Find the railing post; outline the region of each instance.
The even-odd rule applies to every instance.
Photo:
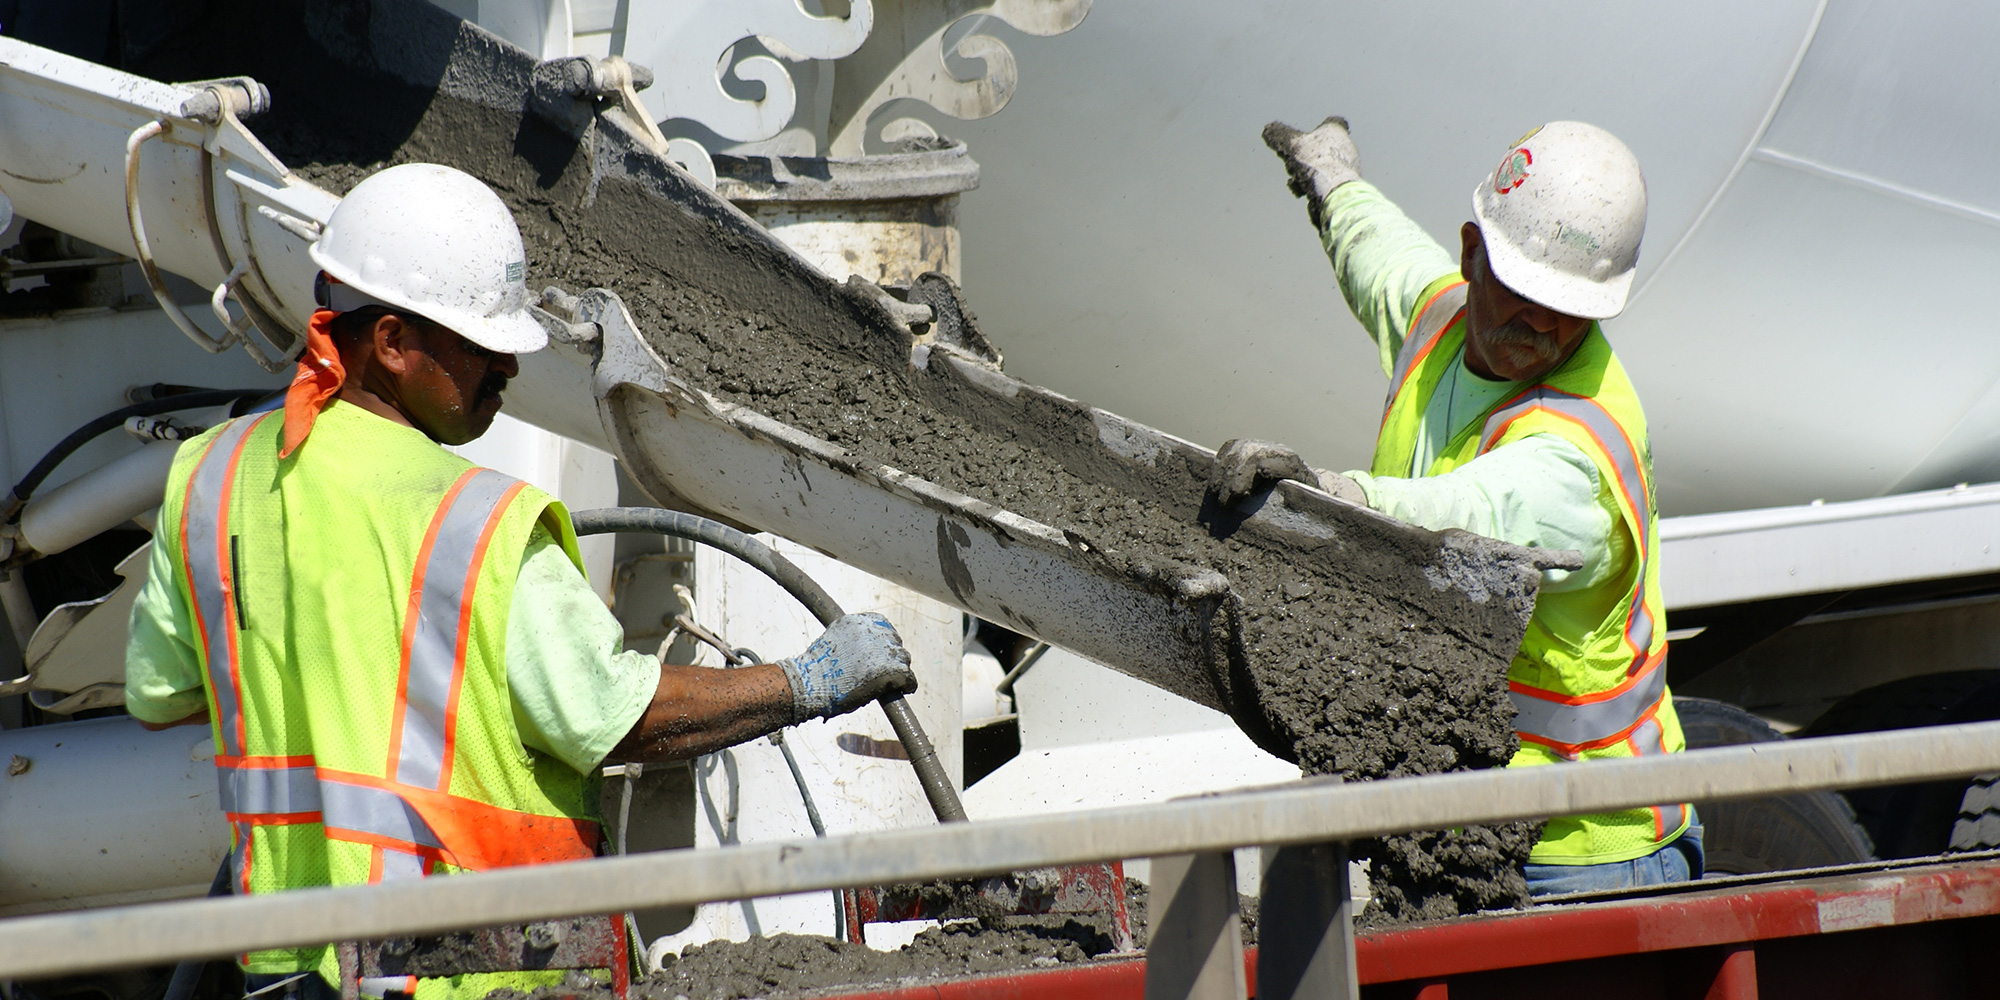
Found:
[[[1257,980],[1260,1000],[1356,1000],[1358,993],[1347,844],[1342,843],[1282,847],[1266,846],[1261,850],[1262,864],[1258,927],[1259,939]]]
[[[1754,946],[1746,942],[1724,947],[1716,974],[1705,995],[1705,1000],[1757,1000],[1759,995]]]
[[[1247,994],[1233,851],[1152,858],[1149,906],[1150,939],[1147,952],[1144,1000],[1245,1000]]]

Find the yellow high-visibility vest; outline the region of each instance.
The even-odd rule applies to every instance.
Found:
[[[1555,434],[1589,456],[1616,503],[1635,555],[1624,573],[1582,591],[1540,594],[1521,647],[1510,664],[1509,683],[1521,745],[1509,767],[1677,752],[1686,746],[1666,683],[1666,625],[1659,581],[1657,516],[1649,439],[1639,398],[1599,327],[1593,322],[1581,345],[1563,365],[1538,383],[1522,385],[1452,437],[1423,475],[1444,475],[1492,449],[1533,434]],[[1427,288],[1396,361],[1370,474],[1404,478],[1410,474],[1425,408],[1464,344],[1466,284],[1456,279]],[[1550,820],[1530,859],[1544,864],[1593,864],[1628,860],[1650,854],[1685,831],[1692,811],[1683,803]],[[1597,622],[1585,633],[1550,627],[1551,620]]]
[[[504,666],[508,613],[523,550],[535,525],[543,525],[581,566],[569,517],[560,503],[528,485],[450,454],[414,430],[337,401],[322,413],[311,439],[287,460],[278,458],[282,413],[236,418],[183,445],[175,460],[159,522],[179,587],[192,613],[214,734],[222,810],[233,831],[234,890],[242,895],[593,857],[600,841],[597,779],[520,744]],[[243,958],[252,973],[314,970],[339,983],[333,948],[322,946],[257,952]],[[479,991],[517,981],[482,976]]]

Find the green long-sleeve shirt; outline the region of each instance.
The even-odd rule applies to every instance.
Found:
[[[1583,552],[1584,568],[1574,573],[1557,570],[1544,573],[1543,589],[1556,592],[1593,586],[1621,570],[1631,556],[1615,504],[1594,463],[1578,448],[1554,435],[1532,435],[1489,452],[1442,476],[1423,476],[1444,445],[1494,403],[1518,390],[1519,384],[1482,378],[1465,368],[1462,352],[1453,362],[1425,410],[1412,465],[1405,478],[1350,472],[1374,509],[1433,530],[1452,527],[1526,546]],[[1345,300],[1377,346],[1384,375],[1392,373],[1415,309],[1435,286],[1458,275],[1458,261],[1372,185],[1358,180],[1337,187],[1326,199],[1321,236]]]

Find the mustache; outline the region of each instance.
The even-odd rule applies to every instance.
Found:
[[[1555,337],[1537,331],[1522,319],[1516,318],[1486,334],[1485,339],[1491,346],[1516,348],[1533,356],[1539,363],[1552,363],[1559,359],[1560,347]]]
[[[498,399],[509,383],[509,378],[502,374],[495,372],[486,376],[481,382],[477,390],[476,401],[482,403],[494,399]]]

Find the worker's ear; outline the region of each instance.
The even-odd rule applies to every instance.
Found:
[[[410,373],[416,360],[415,354],[423,352],[424,345],[419,328],[391,312],[377,317],[369,332],[369,338],[373,364],[398,376]]]
[[[1483,250],[1483,233],[1475,222],[1468,221],[1461,226],[1462,249],[1461,258],[1461,276],[1468,282],[1472,281],[1474,276],[1476,254]]]

